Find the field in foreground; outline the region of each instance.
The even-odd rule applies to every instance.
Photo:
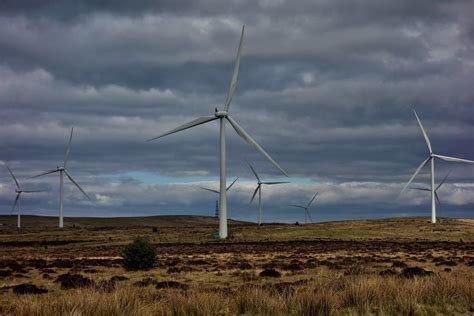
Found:
[[[35,219],[43,225],[34,226],[35,217],[25,218],[26,228],[19,231],[13,228],[14,218],[0,216],[0,265],[0,314],[23,315],[152,315],[161,314],[182,315],[243,314],[248,315],[389,314],[471,314],[474,310],[474,220],[442,219],[440,224],[430,225],[427,218],[407,218],[361,221],[347,221],[300,225],[270,225],[261,227],[243,222],[233,222],[230,228],[231,238],[225,241],[214,240],[210,237],[218,222],[212,218],[175,217],[134,219],[129,225],[122,220],[66,219],[67,229],[60,230],[49,224],[50,219]],[[126,271],[121,266],[120,250],[136,236],[146,236],[157,246],[158,254],[155,268],[147,271]],[[48,292],[40,294],[14,294],[36,290],[31,285]]]

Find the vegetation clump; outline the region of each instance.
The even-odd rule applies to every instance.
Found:
[[[122,253],[123,261],[123,265],[125,269],[130,270],[146,270],[151,268],[154,266],[156,258],[156,250],[153,244],[147,239],[142,237],[138,237],[131,243],[125,247]]]

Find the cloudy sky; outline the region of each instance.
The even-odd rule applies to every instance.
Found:
[[[1,1],[0,7],[0,160],[9,164],[26,189],[45,189],[45,193],[25,195],[21,204],[27,214],[56,215],[58,208],[59,177],[55,174],[32,180],[26,178],[62,164],[70,130],[74,126],[73,144],[68,169],[73,176],[92,197],[92,202],[86,201],[71,183],[65,185],[65,216],[113,216],[175,214],[213,215],[216,196],[198,187],[218,188],[218,125],[216,121],[148,143],[144,141],[199,116],[211,115],[215,107],[222,108],[230,79],[242,24],[246,26],[239,80],[230,112],[240,124],[290,174],[288,179],[245,142],[227,125],[228,181],[241,177],[229,193],[228,207],[231,218],[257,220],[256,206],[248,204],[256,182],[244,160],[250,160],[264,179],[293,182],[263,189],[264,221],[289,221],[304,220],[303,213],[286,205],[307,203],[316,190],[320,193],[313,210],[314,220],[325,220],[430,214],[430,194],[411,190],[399,195],[403,186],[428,153],[412,110],[416,109],[430,137],[436,153],[474,160],[474,34],[474,1],[398,0],[334,1],[212,1],[44,1]],[[474,217],[474,165],[436,161],[437,182],[451,169],[451,174],[439,193],[441,203],[440,216]],[[0,213],[9,215],[14,199],[14,184],[5,167],[0,166]],[[416,182],[421,187],[429,184],[429,169],[425,168]]]

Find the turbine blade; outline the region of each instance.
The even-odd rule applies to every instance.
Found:
[[[408,186],[418,174],[425,165],[430,161],[431,157],[429,157],[423,161],[419,166],[413,175],[408,182],[404,187],[401,192],[402,194]]]
[[[216,116],[212,115],[213,116],[208,116],[200,117],[194,120],[179,126],[163,134],[153,138],[147,140],[148,142],[180,131],[196,126],[206,123],[210,121],[216,120],[217,118]]]
[[[22,193],[18,193],[14,202],[10,215],[13,214],[13,213],[15,209],[21,194]]]
[[[298,205],[290,205],[288,206],[293,207],[305,209],[306,207]]]
[[[227,187],[226,191],[230,190],[230,189],[239,178],[238,177]]]
[[[432,153],[432,149],[431,144],[426,132],[425,131],[421,122],[418,116],[417,115],[416,111],[414,109],[414,113],[415,115],[422,132],[423,136],[425,140],[425,142],[429,150],[430,154]]]
[[[49,171],[48,171],[34,176],[27,179],[29,179],[34,178],[42,176],[56,172],[60,171],[58,169],[54,169]]]
[[[203,187],[198,187],[200,188],[204,190],[205,190],[215,193],[219,194],[219,191]]]
[[[441,205],[441,204],[440,200],[436,191],[435,192],[435,197],[438,204]]]
[[[249,166],[254,174],[258,181],[259,182],[261,182],[259,177],[257,173],[253,167],[247,159],[246,160],[246,161]]]
[[[269,185],[280,184],[291,183],[289,182],[262,182],[262,184]]]
[[[234,65],[233,73],[230,85],[229,87],[224,105],[224,111],[228,112],[233,96],[237,83],[239,71],[241,54],[242,45],[243,41],[244,31],[245,26],[243,26],[242,29],[237,55],[235,60]]]
[[[69,157],[71,146],[73,134],[73,128],[72,126],[71,130],[68,146],[66,151],[64,159],[64,163],[63,167],[66,168],[66,167]]]
[[[286,176],[288,176],[284,170],[278,165],[262,147],[255,142],[236,121],[229,116],[226,117],[232,126],[236,131],[238,135],[242,137],[245,141],[256,149],[262,154],[276,167]]]
[[[5,164],[5,165],[12,177],[19,191],[20,190],[21,190],[20,186],[17,180],[12,171],[6,163]]]
[[[429,191],[430,193],[431,189],[424,188],[414,187],[413,187],[408,188],[414,190]]]
[[[32,193],[43,192],[47,192],[44,190],[22,190],[23,193]]]
[[[435,192],[440,188],[448,177],[451,172],[451,170],[450,170],[443,179],[437,187],[436,186]]]
[[[260,183],[256,188],[254,192],[250,201],[250,203],[252,203],[260,187]]]
[[[316,193],[310,201],[307,206],[308,209],[312,203],[315,199],[319,192],[316,192]]]
[[[472,160],[462,159],[448,156],[433,154],[433,156],[441,159],[447,161],[456,162],[473,163],[474,163],[474,161]]]
[[[88,200],[92,200],[91,199],[86,193],[79,185],[77,182],[75,182],[71,175],[65,170],[64,171],[66,175],[73,184],[81,191]]]

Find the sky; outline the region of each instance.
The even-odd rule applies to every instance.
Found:
[[[199,187],[218,188],[219,164],[219,128],[217,120],[152,142],[144,141],[195,118],[214,114],[214,108],[222,109],[230,81],[242,24],[245,28],[239,79],[229,114],[288,172],[288,178],[245,142],[227,125],[227,163],[228,183],[240,177],[228,195],[228,210],[230,218],[257,221],[257,205],[249,203],[257,182],[245,160],[249,160],[265,181],[288,181],[292,183],[264,187],[262,193],[264,222],[292,222],[304,220],[304,213],[288,204],[306,204],[316,192],[320,192],[311,211],[314,221],[430,215],[430,192],[408,190],[400,195],[401,189],[427,155],[427,149],[413,112],[417,112],[430,138],[435,153],[474,160],[474,21],[474,2],[470,0],[440,1],[433,0],[297,1],[272,0],[240,1],[60,1],[39,1],[1,1],[0,9],[0,164],[8,163],[24,188],[46,191],[22,196],[22,209],[25,214],[57,215],[59,203],[59,176],[55,174],[33,179],[28,178],[62,164],[71,127],[74,131],[68,171],[92,198],[90,202],[69,182],[65,182],[65,216],[134,216],[171,214],[214,215],[216,195]],[[474,218],[474,165],[436,160],[436,184],[451,169],[451,174],[438,192],[441,202],[438,215]],[[0,165],[0,214],[10,214],[15,196],[15,185],[6,168]],[[414,186],[429,187],[429,168],[424,167]]]

